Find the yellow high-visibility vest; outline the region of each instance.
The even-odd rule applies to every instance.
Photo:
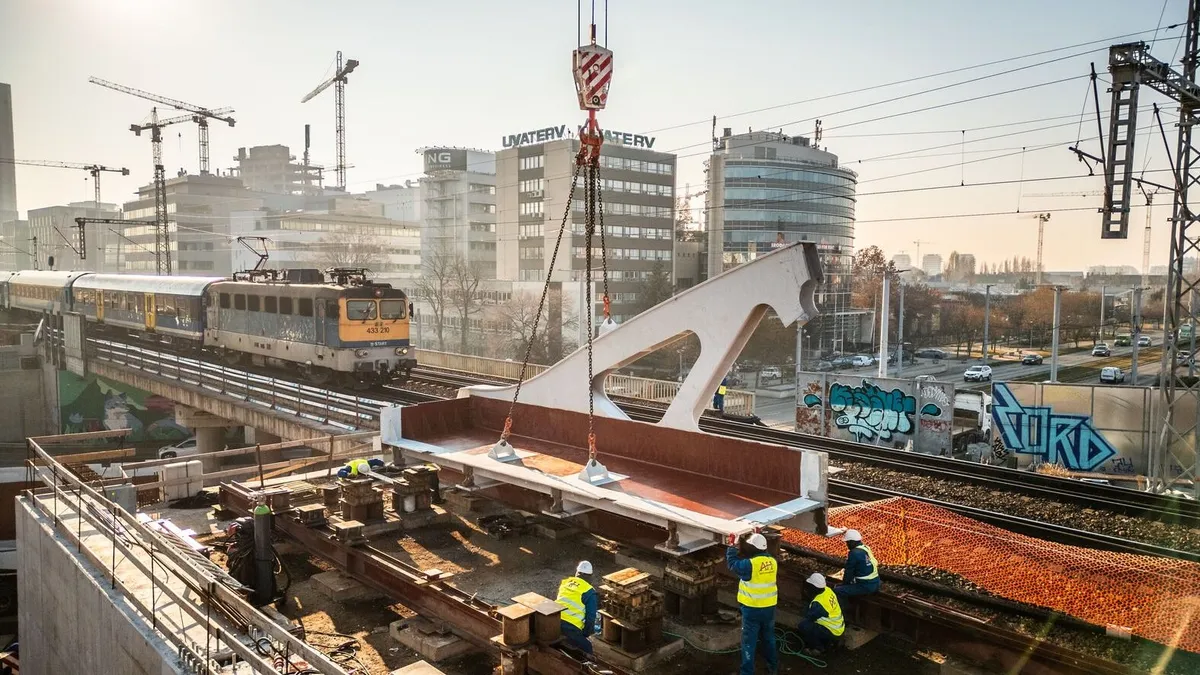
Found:
[[[370,471],[370,463],[366,460],[358,459],[356,460],[352,460],[346,465],[349,469],[349,473],[352,477],[357,476],[362,472]]]
[[[856,577],[856,581],[867,581],[879,578],[879,570],[877,561],[870,548],[864,544],[860,544],[859,548],[863,549],[866,553],[872,566],[872,572],[866,576]]]
[[[817,619],[816,623],[823,626],[829,630],[834,637],[844,634],[845,626],[844,618],[836,595],[830,588],[825,588],[814,598],[813,602],[817,603],[827,612],[828,616]]]
[[[776,583],[777,569],[776,561],[770,555],[759,555],[750,559],[751,565],[751,577],[749,581],[740,581],[738,590],[737,599],[740,605],[755,608],[776,607],[778,592]]]
[[[723,384],[718,387],[717,394],[723,396],[725,395],[727,390],[726,386]]]
[[[586,617],[586,610],[583,599],[583,595],[593,588],[588,582],[580,578],[572,576],[564,579],[560,585],[556,601],[565,607],[559,618],[583,631]]]

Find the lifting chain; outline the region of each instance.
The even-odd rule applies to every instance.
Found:
[[[594,236],[599,225],[601,254],[604,316],[607,321],[612,313],[608,286],[606,245],[603,227],[603,204],[601,194],[602,187],[599,175],[599,156],[603,137],[592,117],[586,128],[587,132],[581,135],[581,145],[576,164],[586,164],[585,185],[585,307],[587,315],[587,346],[588,368],[587,375],[588,407],[588,464],[595,462],[597,453],[594,426],[594,383],[593,342],[594,338],[593,319],[593,280],[592,269]]]
[[[525,352],[515,390],[501,436],[501,441],[507,441],[511,433],[513,421],[513,415],[520,393],[535,342],[542,312],[545,305],[552,277],[564,234],[570,219],[574,197],[582,165],[577,164],[574,171],[563,217],[550,261],[549,267]]]

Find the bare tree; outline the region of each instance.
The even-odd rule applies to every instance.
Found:
[[[416,280],[415,287],[420,296],[429,304],[440,351],[445,351],[445,343],[444,332],[447,308],[452,304],[451,296],[454,285],[454,269],[456,265],[455,256],[443,246],[437,246],[434,250],[423,256],[421,276]]]
[[[344,268],[365,268],[370,269],[378,266],[385,261],[385,244],[380,238],[365,234],[333,232],[312,243],[307,258],[321,269],[337,267]]]
[[[468,354],[468,331],[470,318],[482,309],[479,288],[482,279],[478,269],[460,256],[455,256],[451,265],[450,288],[450,299],[459,319],[460,327],[460,353]]]
[[[551,335],[552,331],[563,335],[562,348],[556,350],[560,359],[562,353],[569,353],[577,347],[574,340],[565,339],[567,335],[573,335],[578,327],[578,318],[574,316],[564,315],[559,326],[552,326],[548,320],[549,308],[542,308],[543,317],[537,325],[537,336],[532,335],[539,308],[539,296],[529,292],[515,293],[508,302],[495,306],[492,310],[495,322],[505,326],[505,336],[502,340],[504,353],[510,358],[523,359],[531,338],[534,342],[529,354],[531,362],[546,364],[551,363],[551,345],[556,341]]]

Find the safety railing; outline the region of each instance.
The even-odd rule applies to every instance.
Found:
[[[521,362],[423,349],[418,349],[416,357],[420,366],[456,371],[465,374],[514,380],[520,376]],[[605,390],[609,395],[633,398],[662,403],[667,403],[674,399],[681,383],[655,379],[613,374],[605,380]],[[724,403],[726,413],[748,416],[754,414],[756,399],[754,392],[728,389]],[[529,378],[546,370],[549,366],[529,364],[525,377]]]
[[[238,661],[254,673],[277,674],[279,658],[290,663],[294,657],[306,661],[310,669],[326,675],[344,675],[346,671],[321,652],[296,637],[262,613],[228,585],[226,576],[180,549],[62,465],[34,439],[28,439],[30,481],[39,480],[45,487],[26,492],[21,499],[49,519],[56,534],[65,537],[90,564],[101,570],[113,590],[130,603],[157,634],[176,650],[177,663],[185,672],[211,674],[224,673],[230,659],[235,663],[230,670],[240,672]],[[169,602],[189,618],[171,612],[160,612],[160,606]],[[97,546],[97,537],[108,547]]]
[[[347,394],[229,367],[223,364],[201,361],[125,343],[91,340],[91,358],[138,370],[144,373],[198,387],[208,391],[232,397],[274,412],[348,430],[378,429],[378,412],[387,402],[363,396]]]

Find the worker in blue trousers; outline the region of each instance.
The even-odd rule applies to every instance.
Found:
[[[806,579],[802,592],[802,599],[807,602],[806,614],[798,626],[798,632],[804,643],[804,654],[811,656],[817,656],[834,646],[845,630],[844,618],[837,595],[827,587],[825,577],[817,571]]]
[[[727,392],[728,378],[724,376],[713,397],[713,408],[723,415],[725,406],[724,407],[725,396]]]
[[[879,591],[881,583],[877,560],[869,547],[863,543],[860,531],[848,528],[843,537],[848,549],[848,553],[842,581],[833,589],[842,602],[849,597],[868,595]]]
[[[354,478],[363,473],[383,468],[385,464],[382,460],[373,458],[368,460],[360,459],[351,460],[339,470],[337,474],[339,478]]]
[[[759,533],[753,533],[744,541],[748,555],[743,556],[734,534],[728,535],[727,566],[739,579],[737,598],[742,616],[741,658],[740,675],[754,675],[756,657],[760,644],[768,665],[768,672],[772,675],[778,674],[778,657],[775,634],[775,609],[778,598],[776,579],[778,567],[776,560],[768,553],[766,537]]]
[[[598,610],[599,598],[590,581],[593,571],[592,563],[585,560],[579,562],[574,576],[568,577],[561,582],[556,600],[564,608],[560,615],[561,621],[561,633],[569,645],[589,655],[593,654],[593,646],[588,638],[594,631]]]

